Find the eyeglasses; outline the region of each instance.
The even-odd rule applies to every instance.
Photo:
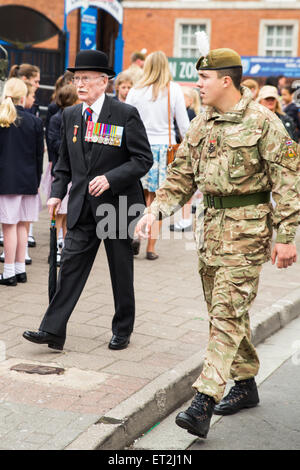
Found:
[[[76,76],[72,79],[72,83],[76,85],[78,85],[80,82],[81,81],[84,86],[93,80],[95,80],[100,78],[104,78],[107,76],[103,75],[101,75],[96,77],[88,76]]]

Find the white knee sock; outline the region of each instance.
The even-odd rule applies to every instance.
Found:
[[[15,264],[10,264],[4,263],[4,267],[3,276],[4,279],[9,278],[15,276]]]
[[[24,273],[26,268],[25,267],[25,261],[24,263],[16,262],[15,265],[15,273],[18,274]]]

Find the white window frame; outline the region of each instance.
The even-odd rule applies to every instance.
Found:
[[[211,30],[211,20],[206,18],[202,18],[198,19],[194,18],[176,18],[175,21],[174,35],[174,39],[173,56],[176,57],[181,57],[179,39],[180,41],[180,30],[182,25],[197,25],[202,24],[206,25],[206,32],[210,42]]]
[[[291,57],[298,57],[298,41],[299,25],[299,21],[295,20],[283,20],[270,19],[266,20],[260,20],[259,41],[259,45],[258,56],[266,56],[266,36],[267,26],[293,26],[292,46],[291,47],[292,52]]]

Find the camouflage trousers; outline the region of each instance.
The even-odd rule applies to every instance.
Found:
[[[259,359],[250,338],[249,308],[256,296],[258,287],[259,276],[261,269],[260,265],[237,267],[217,267],[205,266],[200,270],[205,299],[207,304],[210,322],[209,339],[202,372],[193,385],[198,391],[213,397],[217,403],[222,399],[228,379],[241,380],[255,376],[259,368]]]

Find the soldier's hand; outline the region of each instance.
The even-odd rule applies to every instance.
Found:
[[[276,262],[276,257],[277,259],[277,267],[280,268],[287,268],[287,267],[292,265],[293,263],[297,261],[297,255],[296,246],[293,244],[288,244],[276,243],[273,250],[271,258],[273,266]]]
[[[140,220],[137,225],[135,230],[135,234],[138,238],[145,239],[149,238],[150,234],[151,225],[153,224],[155,220],[155,216],[152,214],[145,214]]]

